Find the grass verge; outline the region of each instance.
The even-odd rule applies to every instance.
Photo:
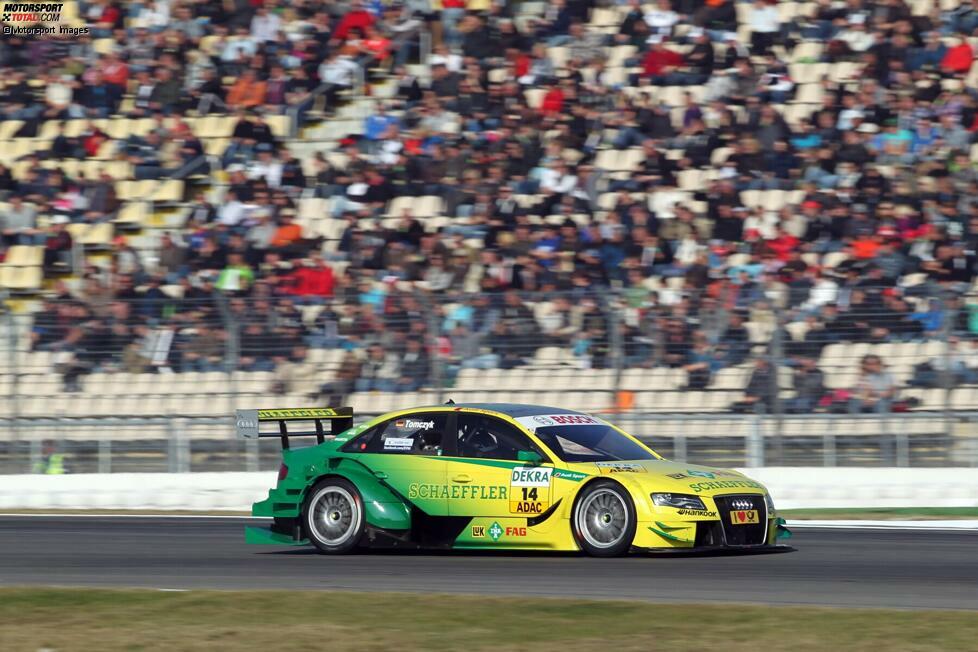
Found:
[[[933,508],[859,508],[778,510],[778,514],[789,520],[821,519],[830,520],[938,520],[961,519],[978,519],[978,507],[935,507]]]
[[[463,597],[453,596],[263,591],[243,592],[0,588],[0,635],[4,650],[182,650],[188,652],[219,649],[248,651],[328,649],[332,652],[387,650],[435,652],[464,649],[468,652],[607,650],[622,652],[672,649],[722,649],[726,652],[802,652],[830,650],[877,652],[882,649],[918,652],[971,649],[978,636],[978,615],[965,612],[864,610],[817,608],[712,605],[663,605],[650,603],[548,599]]]

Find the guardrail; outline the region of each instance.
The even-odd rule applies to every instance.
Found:
[[[50,476],[0,475],[0,510],[23,509],[46,510],[59,509],[202,510],[250,510],[252,502],[263,499],[275,481],[275,471],[254,473],[132,473]],[[820,508],[978,507],[978,475],[969,469],[905,468],[846,469],[763,467],[740,469],[769,488],[779,509]]]
[[[978,467],[978,413],[957,413],[949,420],[942,414],[913,413],[881,418],[871,415],[816,415],[778,418],[759,415],[691,415],[644,413],[626,413],[606,416],[668,458],[679,461],[727,467],[757,468],[769,465],[775,447],[780,447],[781,464],[788,466],[937,467]],[[122,416],[109,418],[73,417],[0,419],[0,432],[19,433],[18,437],[0,441],[0,473],[42,472],[45,456],[53,452],[63,454],[68,473],[249,471],[274,470],[280,460],[278,442],[238,439],[234,435],[233,419],[208,417]],[[357,417],[360,422],[374,415],[361,412]]]

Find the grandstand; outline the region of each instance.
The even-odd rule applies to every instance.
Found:
[[[769,432],[806,438],[839,429],[839,421],[808,422],[795,414],[834,414],[854,436],[904,432],[946,449],[956,420],[978,410],[978,176],[976,172],[978,11],[957,2],[749,2],[685,0],[655,2],[471,2],[281,3],[270,11],[239,1],[233,14],[213,14],[205,3],[172,2],[154,7],[67,2],[62,22],[91,28],[91,37],[60,43],[0,43],[0,66],[11,72],[0,93],[0,284],[5,290],[0,412],[29,438],[43,438],[46,418],[80,419],[59,437],[97,440],[109,416],[226,417],[235,406],[260,401],[290,404],[343,400],[365,414],[443,400],[531,400],[647,420],[674,445],[694,415],[704,415],[696,429],[751,435],[756,415],[778,415]],[[160,433],[133,422],[111,425],[117,439],[158,438]],[[882,359],[881,371],[862,366],[873,355]]]

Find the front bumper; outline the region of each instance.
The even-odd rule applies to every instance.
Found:
[[[728,534],[729,528],[738,526],[725,526],[721,518],[685,521],[665,520],[655,520],[640,523],[632,546],[639,549],[655,550],[668,549],[714,549],[718,548],[745,549],[774,546],[781,539],[786,539],[791,536],[783,518],[772,516],[766,520],[763,535],[751,540],[734,539]]]

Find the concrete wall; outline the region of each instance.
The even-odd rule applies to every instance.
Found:
[[[129,474],[87,474],[56,476],[32,475],[0,475],[0,510],[29,509],[249,510],[252,502],[265,498],[268,488],[275,484],[276,472],[253,473]],[[971,468],[818,468],[770,467],[741,470],[768,486],[779,508],[846,507],[899,507],[978,506],[978,470]]]

